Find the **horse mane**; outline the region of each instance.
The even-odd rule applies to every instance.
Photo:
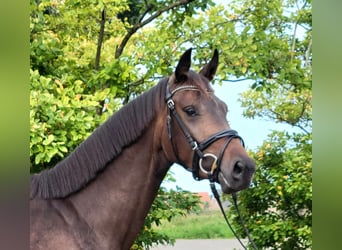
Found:
[[[163,78],[157,85],[130,102],[119,110],[100,126],[68,156],[51,169],[45,170],[39,174],[31,175],[30,198],[40,198],[44,199],[63,198],[78,191],[86,185],[116,157],[122,152],[124,148],[136,141],[143,133],[160,109],[164,100],[167,78]]]

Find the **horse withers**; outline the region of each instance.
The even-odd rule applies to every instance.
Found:
[[[191,48],[182,55],[173,74],[161,80],[158,84],[123,107],[97,129],[67,157],[53,168],[31,176],[30,199],[30,248],[35,250],[74,249],[125,250],[130,248],[142,227],[147,214],[163,179],[172,164],[177,163],[191,171],[196,180],[207,179],[220,184],[224,193],[233,193],[249,187],[255,170],[255,163],[246,153],[242,138],[229,125],[226,119],[227,105],[216,97],[210,83],[214,76],[218,65],[218,53],[216,49],[213,57],[198,74],[190,69],[191,59]]]

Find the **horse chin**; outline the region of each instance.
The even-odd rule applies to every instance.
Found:
[[[221,172],[220,172],[218,176],[218,182],[221,186],[222,190],[222,192],[226,194],[231,194],[240,191],[249,187],[251,182],[251,178],[248,182],[247,180],[241,183],[235,183],[235,181],[226,176]]]
[[[219,183],[221,184],[222,192],[226,194],[231,194],[237,192],[233,189],[232,189],[224,184]]]
[[[227,179],[221,172],[218,176],[218,181],[221,186],[222,190],[222,192],[226,194],[230,194],[235,192],[238,190],[233,189]]]

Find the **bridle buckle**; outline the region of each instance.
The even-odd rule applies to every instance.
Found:
[[[197,150],[198,149],[198,145],[197,141],[193,141],[191,144],[191,147],[193,151]]]
[[[175,106],[175,103],[174,102],[171,98],[167,100],[167,105],[170,110],[174,110]]]

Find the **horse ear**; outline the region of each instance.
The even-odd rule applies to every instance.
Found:
[[[188,49],[188,51],[187,49],[181,57],[176,68],[175,72],[176,82],[182,82],[187,80],[187,74],[190,68],[191,62],[191,54],[192,48]]]
[[[210,62],[203,67],[200,71],[199,74],[203,75],[205,77],[210,81],[213,79],[217,69],[218,65],[218,60],[219,58],[218,51],[219,50],[215,49],[214,54]]]

